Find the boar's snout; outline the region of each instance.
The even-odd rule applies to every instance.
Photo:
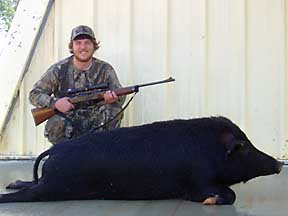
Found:
[[[281,171],[284,164],[283,162],[278,161],[277,166],[276,170],[277,169],[276,173],[277,172],[278,175]]]

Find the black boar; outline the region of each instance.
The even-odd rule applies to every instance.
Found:
[[[0,195],[0,202],[24,202],[91,199],[132,200],[179,199],[189,200],[209,204],[233,204],[237,195],[228,187],[241,181],[245,182],[255,177],[279,173],[283,164],[255,148],[239,127],[226,118],[222,117],[212,117],[187,120],[175,120],[125,128],[121,128],[105,132],[98,132],[85,135],[78,139],[56,144],[41,156],[38,161],[46,154],[50,155],[43,165],[42,176],[38,181],[36,174],[34,182],[30,182],[31,186],[14,193]]]

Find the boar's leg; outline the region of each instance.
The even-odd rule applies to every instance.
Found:
[[[35,181],[29,181],[15,180],[17,181],[10,183],[7,187],[6,185],[6,189],[20,189],[29,188],[37,184]]]
[[[35,161],[33,169],[33,181],[28,181],[16,180],[16,181],[9,184],[6,188],[7,189],[20,189],[29,188],[37,184],[39,180],[38,175],[38,171],[39,165],[42,159],[49,155],[50,154],[50,150],[48,149],[39,155]]]
[[[45,194],[46,194],[44,189],[41,184],[40,186],[39,184],[34,186],[33,186],[30,188],[26,188],[22,190],[13,193],[5,194],[0,194],[0,203],[17,202],[33,202],[37,201],[46,200],[45,198]]]
[[[198,193],[192,193],[189,199],[189,200],[198,202],[202,202],[205,205],[229,205],[233,204],[236,198],[236,195],[234,191],[227,186],[220,185],[218,186],[210,186],[204,187],[201,189],[196,192]]]

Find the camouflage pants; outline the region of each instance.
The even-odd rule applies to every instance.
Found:
[[[111,130],[111,129],[120,127],[122,116],[118,117],[110,122],[106,125],[105,123],[113,118],[121,109],[121,107],[111,107],[108,105],[104,105],[97,109],[76,109],[70,114],[66,116],[62,115],[55,115],[49,119],[46,125],[44,134],[52,144],[54,144],[79,137],[89,132],[96,131]]]

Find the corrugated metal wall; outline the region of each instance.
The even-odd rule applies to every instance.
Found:
[[[286,0],[159,0],[81,0],[56,0],[51,12],[45,29],[39,42],[30,67],[21,85],[18,101],[1,143],[1,154],[36,154],[50,145],[43,138],[43,126],[36,130],[31,119],[27,95],[30,88],[51,63],[68,55],[68,45],[71,29],[80,24],[91,25],[95,30],[96,36],[101,42],[101,47],[96,56],[110,62],[117,71],[123,86],[157,80],[172,76],[176,78],[176,83],[142,89],[125,114],[124,125],[134,125],[166,119],[187,118],[216,115],[223,115],[230,118],[241,126],[257,147],[279,158],[288,158],[287,136],[288,120],[286,112],[288,105],[287,55],[288,51],[287,38],[288,21],[287,14],[288,4]],[[19,131],[19,136],[15,136],[15,131]]]

